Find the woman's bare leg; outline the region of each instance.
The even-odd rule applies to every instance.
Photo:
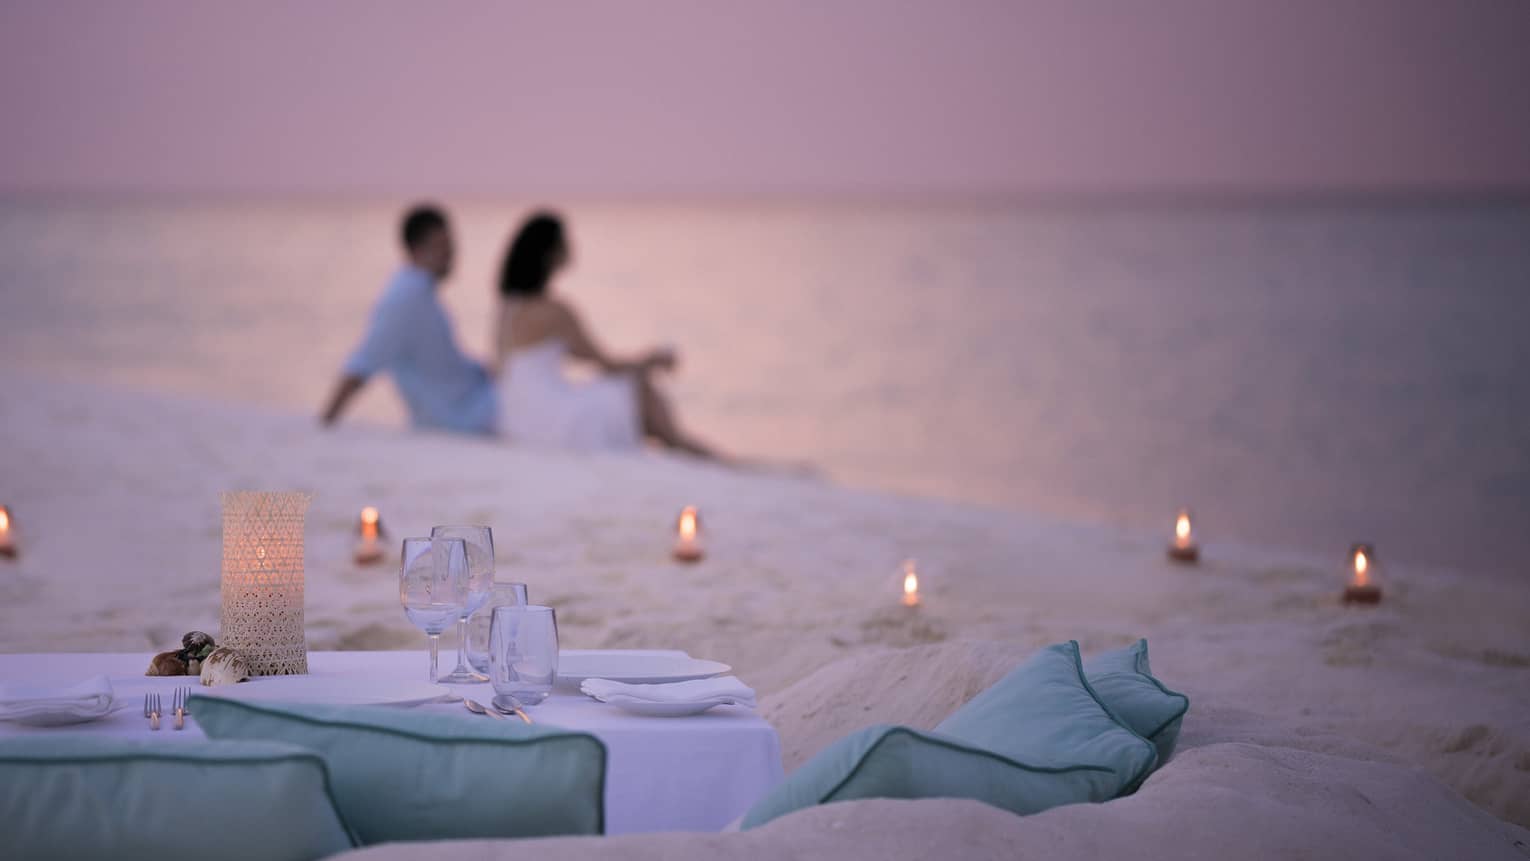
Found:
[[[717,452],[699,441],[685,434],[680,428],[666,397],[655,387],[647,374],[640,374],[636,376],[642,427],[644,433],[668,447],[707,459],[721,459]]]

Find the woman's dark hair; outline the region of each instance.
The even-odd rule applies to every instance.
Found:
[[[561,260],[566,247],[562,222],[557,215],[546,211],[535,213],[524,222],[510,246],[502,266],[500,278],[500,293],[507,297],[539,296],[543,294],[555,267]]]

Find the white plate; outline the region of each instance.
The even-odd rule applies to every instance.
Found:
[[[583,653],[560,653],[557,682],[577,686],[587,678],[598,678],[634,684],[664,683],[714,677],[729,672],[731,667],[720,662],[698,659],[683,655],[610,651]]]
[[[723,698],[694,702],[652,702],[629,697],[614,696],[604,702],[624,711],[644,716],[675,717],[689,716],[699,714],[718,706],[735,704],[735,700]]]
[[[301,675],[257,677],[238,684],[207,687],[194,686],[193,693],[253,702],[289,702],[346,705],[416,705],[453,696],[450,690],[442,686],[390,676],[325,673]]]

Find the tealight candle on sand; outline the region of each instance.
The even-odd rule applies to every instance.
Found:
[[[382,532],[379,510],[371,506],[366,506],[361,510],[358,528],[359,537],[354,554],[354,559],[357,564],[368,565],[382,561],[384,553],[380,543]]]
[[[1182,507],[1177,514],[1175,526],[1175,537],[1167,551],[1169,558],[1177,562],[1194,563],[1198,561],[1199,549],[1193,538],[1190,510]]]
[[[1360,543],[1353,546],[1349,555],[1351,579],[1343,594],[1343,603],[1376,604],[1381,601],[1381,589],[1373,582],[1377,566],[1373,547],[1369,544]]]
[[[909,559],[903,563],[901,579],[902,593],[901,603],[907,607],[913,608],[919,606],[921,601],[919,593],[919,585],[915,560]]]
[[[13,558],[17,557],[17,552],[12,534],[12,520],[9,508],[0,504],[0,557]]]
[[[677,536],[673,551],[674,559],[683,562],[692,563],[700,561],[704,555],[700,541],[699,514],[694,506],[685,506],[677,519]]]

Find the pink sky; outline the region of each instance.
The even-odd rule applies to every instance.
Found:
[[[15,2],[0,7],[0,190],[567,195],[1011,194],[1033,191],[1530,188],[1530,3],[1523,0],[1091,0],[968,2],[770,2],[323,3]]]

